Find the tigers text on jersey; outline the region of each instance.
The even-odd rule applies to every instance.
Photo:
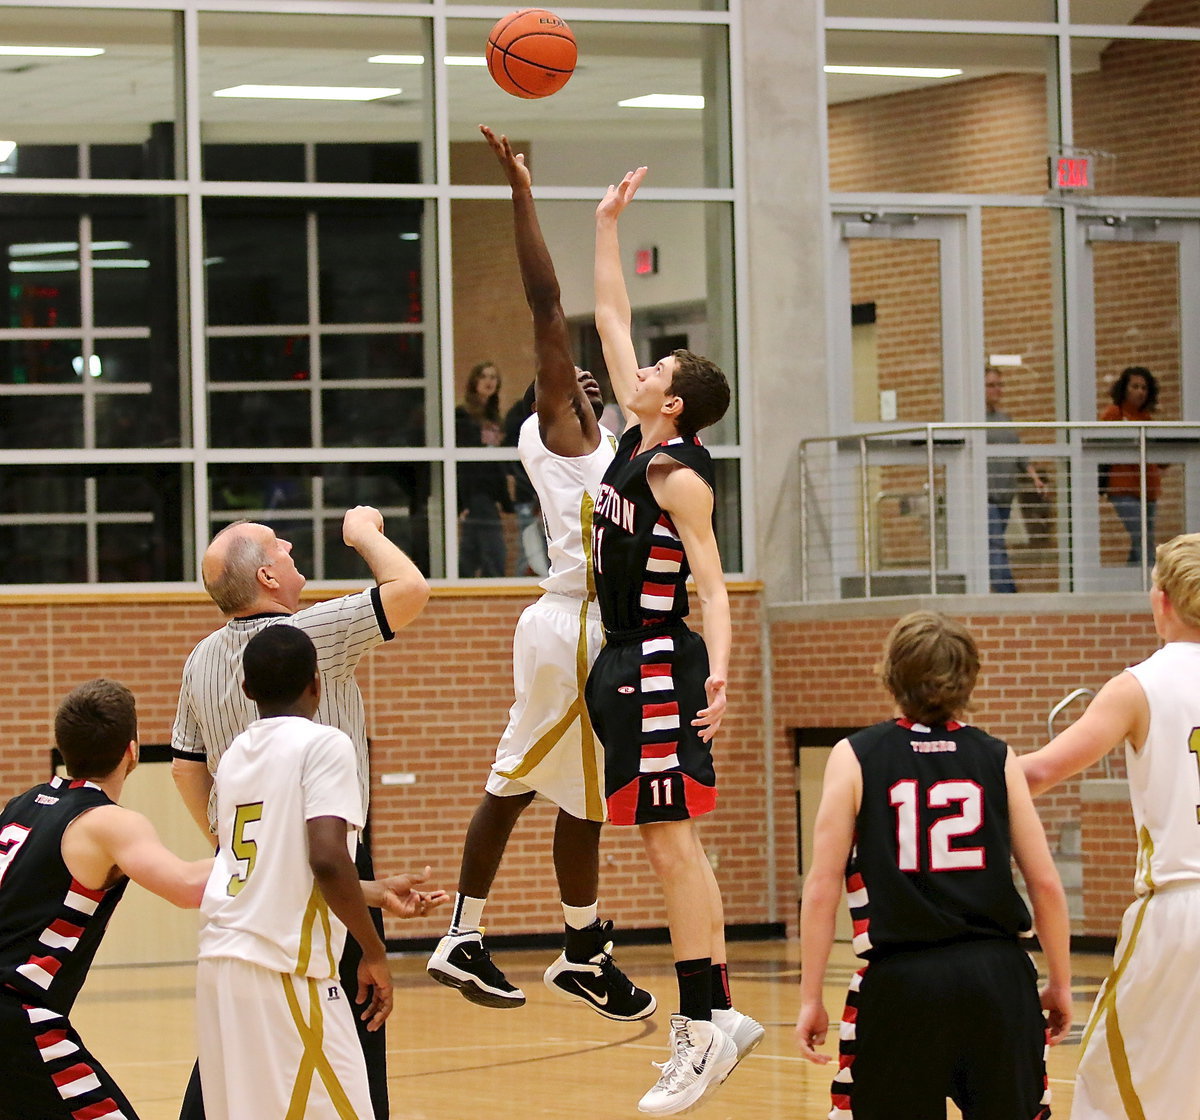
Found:
[[[62,857],[61,846],[66,828],[84,812],[114,803],[96,784],[57,777],[10,800],[0,816],[0,985],[13,989],[32,1002],[65,1015],[70,1011],[105,932],[107,923],[129,880],[125,878],[106,890],[89,890],[74,880]]]
[[[892,719],[848,737],[862,772],[862,799],[856,822],[855,844],[847,868],[847,891],[854,931],[853,946],[858,955],[870,958],[887,951],[982,938],[1017,938],[1031,929],[1030,915],[1012,881],[1007,782],[1005,776],[1006,744],[975,728],[953,722],[933,728]]]
[[[540,585],[547,591],[575,598],[586,598],[594,592],[591,570],[592,512],[603,476],[614,458],[616,438],[601,426],[599,445],[587,455],[572,457],[557,455],[546,448],[542,442],[536,412],[522,423],[518,440],[519,456],[539,499],[548,545],[549,573]]]
[[[321,979],[335,977],[346,934],[345,926],[329,911],[309,866],[307,820],[335,816],[348,822],[347,847],[352,857],[364,819],[358,792],[353,744],[343,732],[294,715],[255,720],[233,743],[222,758],[215,775],[219,847],[201,906],[206,921],[200,933],[199,958],[234,957],[277,971]]]
[[[266,614],[233,619],[196,645],[185,664],[172,738],[173,754],[184,759],[206,760],[211,774],[231,741],[257,717],[257,708],[242,691],[242,655],[251,638],[268,625],[283,623],[304,629],[316,647],[322,692],[315,720],[346,732],[356,747],[361,808],[365,816],[369,802],[369,768],[365,707],[353,673],[365,652],[392,637],[376,586],[360,592],[315,604],[293,614]],[[210,825],[214,819],[214,805],[209,801]]]
[[[1149,658],[1128,670],[1143,688],[1149,707],[1150,717],[1146,741],[1138,752],[1126,746],[1126,761],[1133,815],[1139,839],[1139,855],[1134,887],[1139,896],[1172,883],[1200,882],[1200,674],[1200,643],[1172,642],[1161,648]]]
[[[716,477],[711,457],[697,437],[677,437],[640,452],[641,426],[633,426],[622,435],[614,460],[605,474],[593,515],[593,558],[597,595],[606,629],[613,632],[630,631],[643,626],[683,619],[688,613],[687,580],[690,570],[681,540],[669,515],[660,507],[651,490],[646,471],[657,456],[666,456],[693,470],[713,489]]]

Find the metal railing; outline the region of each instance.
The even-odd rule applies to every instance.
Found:
[[[800,447],[801,597],[807,601],[900,595],[1023,592],[1087,592],[1147,589],[1154,545],[1180,532],[1200,529],[1200,423],[1171,421],[1141,422],[934,423],[804,439]],[[1043,495],[1024,467],[1030,462],[1046,488]]]

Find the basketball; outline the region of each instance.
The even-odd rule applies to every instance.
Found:
[[[560,90],[570,78],[576,65],[577,48],[574,36],[563,20],[551,12],[541,9],[522,9],[505,16],[494,25],[489,34],[486,50],[487,67],[496,84],[508,93],[521,98],[532,99],[546,97]]]

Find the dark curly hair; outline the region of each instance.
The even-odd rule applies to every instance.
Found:
[[[1119,407],[1123,405],[1128,389],[1129,381],[1136,376],[1140,376],[1145,380],[1148,391],[1144,408],[1145,412],[1153,412],[1157,407],[1159,391],[1158,382],[1149,369],[1141,366],[1131,366],[1125,368],[1113,383],[1110,389],[1110,395],[1113,402]]]

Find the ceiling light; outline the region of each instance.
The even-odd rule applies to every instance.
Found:
[[[17,146],[16,142],[12,141],[0,141],[0,162],[5,162],[11,157]]]
[[[859,66],[825,65],[824,72],[832,74],[871,76],[928,78],[944,78],[958,76],[964,72],[960,69],[949,68],[915,67]]]
[[[8,256],[19,257],[78,251],[79,245],[74,241],[15,243],[8,247]],[[125,250],[132,247],[132,243],[125,241],[93,241],[91,245],[92,252],[111,250]]]
[[[214,91],[212,96],[221,97],[274,99],[348,101],[364,102],[397,95],[403,91],[398,88],[335,86],[268,85],[263,84],[245,84]]]
[[[703,96],[696,95],[650,94],[617,102],[620,107],[701,110],[705,107],[705,100]]]
[[[445,64],[449,66],[486,66],[486,58],[483,56],[457,56],[447,55],[444,60]]]
[[[372,56],[367,59],[368,63],[403,65],[422,65],[425,60],[423,55],[417,54],[381,54]]]
[[[92,47],[38,46],[0,45],[0,55],[13,56],[85,57],[94,57],[105,53],[105,49]]]

